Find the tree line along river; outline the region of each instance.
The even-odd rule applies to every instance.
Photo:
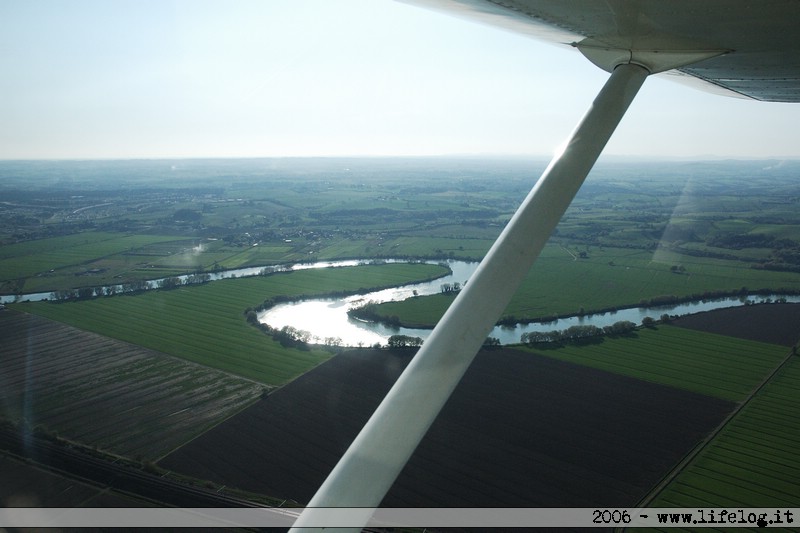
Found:
[[[288,326],[310,333],[313,340],[338,339],[338,343],[345,346],[370,346],[377,343],[384,345],[392,335],[401,335],[426,339],[432,330],[389,326],[381,323],[363,321],[349,317],[347,311],[368,302],[380,303],[439,293],[443,285],[464,284],[477,267],[478,263],[451,260],[446,262],[452,273],[445,277],[432,281],[339,298],[317,298],[280,304],[259,313],[258,320],[276,330]],[[621,321],[629,321],[639,325],[647,317],[657,318],[664,314],[672,315],[683,315],[743,305],[752,300],[738,296],[732,297],[650,307],[634,307],[611,312],[563,318],[553,321],[496,326],[489,336],[499,340],[501,344],[519,343],[523,334],[567,329],[573,326],[592,326],[603,328]],[[800,296],[782,295],[773,294],[759,297],[765,301],[783,299],[788,302],[800,302]]]
[[[425,339],[432,330],[389,326],[351,318],[346,311],[369,302],[381,303],[391,301],[400,301],[411,297],[438,294],[444,284],[454,285],[465,283],[478,266],[478,262],[444,261],[451,271],[449,275],[435,280],[338,298],[316,298],[280,304],[258,313],[258,321],[278,330],[287,326],[309,333],[313,342],[322,342],[326,339],[335,339],[338,345],[355,347],[385,344],[392,335],[402,335]],[[634,307],[611,312],[561,318],[554,321],[525,323],[495,327],[489,336],[499,340],[501,344],[519,343],[523,334],[567,329],[573,326],[592,326],[603,328],[623,320],[639,324],[647,317],[657,318],[664,314],[677,316],[743,305],[751,301],[739,296],[731,297],[651,307]],[[361,264],[369,264],[370,260],[348,260],[297,264],[278,267],[255,267],[210,273],[205,281],[213,281],[237,277],[260,275],[270,271],[290,271],[321,268],[344,268]],[[52,292],[0,297],[0,303],[19,301],[40,301],[53,298]],[[773,294],[759,297],[764,301],[781,299],[789,302],[800,303],[800,296]],[[164,280],[152,280],[142,284],[144,290],[159,288]],[[177,277],[183,283],[191,282],[191,275]],[[123,292],[123,285],[113,285],[112,291]],[[384,262],[406,262],[402,260],[387,260]]]

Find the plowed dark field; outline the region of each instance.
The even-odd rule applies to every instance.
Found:
[[[772,304],[737,307],[717,310],[712,312],[699,313],[680,318],[674,321],[674,325],[691,329],[716,333],[728,336],[786,346],[791,346],[800,340],[800,304]]]
[[[671,467],[734,408],[732,403],[548,358],[507,349],[481,352],[382,504],[386,506],[500,506],[557,507],[630,506],[636,503]],[[308,501],[410,359],[410,354],[366,350],[342,353],[161,460],[161,466],[223,483],[304,503]]]

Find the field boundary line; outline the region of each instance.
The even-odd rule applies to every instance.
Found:
[[[270,395],[280,390],[300,377],[322,365],[332,360],[338,354],[334,354],[334,356],[322,361],[307,371],[280,385],[274,386],[269,386],[260,382],[252,381],[266,387],[266,398],[263,393],[230,414],[216,423],[207,427],[188,440],[157,458],[152,461],[156,464],[178,450],[204,435],[225,422],[257,404],[257,403],[266,399]],[[234,373],[229,375],[237,377]]]
[[[692,463],[695,458],[714,441],[721,432],[750,402],[762,389],[772,381],[775,377],[795,356],[794,350],[789,348],[788,354],[784,358],[745,398],[738,403],[736,408],[702,441],[689,451],[679,463],[635,505],[638,509],[646,507],[688,466]],[[625,531],[624,527],[618,531]]]
[[[203,429],[189,439],[184,441],[174,448],[168,451],[160,456],[153,459],[152,462],[157,465],[159,462],[188,444],[192,442],[231,418],[250,408],[265,398],[259,395],[249,402],[245,404],[239,409],[236,410],[229,415],[215,423]]]

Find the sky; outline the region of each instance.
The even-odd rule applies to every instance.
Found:
[[[609,76],[572,49],[389,0],[0,0],[0,159],[49,159],[484,154],[550,155],[566,139]],[[645,84],[606,149],[607,154],[630,156],[689,157],[800,157],[796,126],[800,121],[800,105],[767,103],[722,97],[653,76]]]

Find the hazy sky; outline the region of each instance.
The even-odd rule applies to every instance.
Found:
[[[0,159],[439,154],[462,153],[515,154],[549,154],[566,138],[608,76],[571,48],[557,46],[389,0],[69,0],[0,0]],[[762,103],[717,96],[654,77],[648,80],[606,150],[609,154],[683,156],[800,156],[797,127],[800,122],[800,105]]]

